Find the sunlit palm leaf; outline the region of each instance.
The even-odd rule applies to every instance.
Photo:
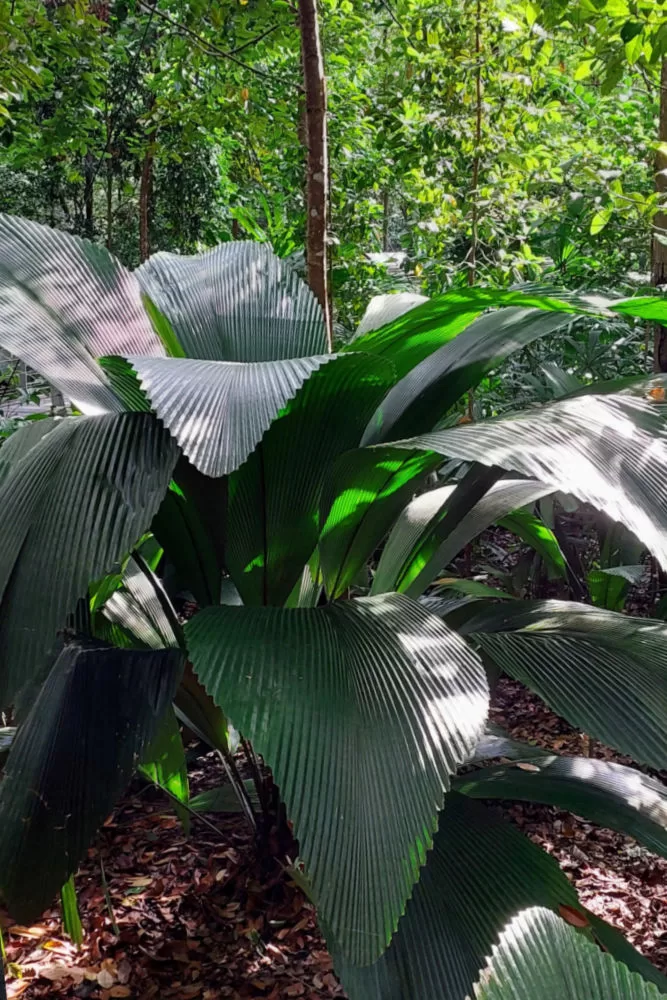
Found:
[[[139,285],[135,277],[127,271],[103,247],[33,222],[0,214],[0,346],[19,357],[44,376],[84,413],[120,412],[122,407],[95,359],[108,354],[164,355],[164,349],[142,305]]]
[[[154,410],[173,435],[194,466],[208,476],[217,477],[230,473],[240,466],[254,449],[273,420],[313,372],[335,356],[321,356],[252,363],[211,361],[182,358],[149,358],[133,357],[129,359]]]
[[[469,636],[507,673],[537,692],[554,711],[582,730],[629,755],[635,760],[660,769],[667,767],[667,626],[661,622],[637,618],[570,602],[544,601],[478,607],[476,614],[460,625],[460,631]]]
[[[355,333],[356,338],[386,326],[418,306],[429,301],[427,297],[418,294],[407,292],[379,295],[372,298],[367,307]]]
[[[257,362],[303,357],[327,353],[327,341],[322,311],[314,296],[290,266],[276,257],[266,244],[247,242],[229,242],[197,256],[183,256],[159,252],[134,272],[142,287],[170,322],[187,357],[220,361]]]
[[[667,989],[667,979],[624,940],[620,934],[581,907],[574,889],[554,859],[492,812],[465,796],[450,792],[447,796],[432,851],[390,947],[380,960],[370,967],[356,968],[334,954],[337,971],[351,1000],[466,1000],[502,928],[519,910],[536,905],[556,911],[562,906],[581,914],[590,925],[585,933],[601,941],[617,957],[649,979]],[[538,992],[530,1000],[540,1000]]]
[[[451,772],[472,752],[485,720],[488,693],[482,664],[455,634],[418,605],[398,594],[334,604],[318,609],[210,608],[194,617],[186,626],[187,645],[196,671],[209,692],[272,768],[314,887],[322,921],[344,954],[361,963],[376,959],[387,945],[425,859]]]
[[[77,866],[100,823],[106,818],[125,786],[172,699],[182,670],[184,656],[176,650],[152,651],[119,650],[101,646],[76,644],[64,648],[14,741],[0,787],[0,887],[13,917],[29,923],[40,915]]]
[[[362,443],[368,445],[430,430],[469,388],[476,386],[483,376],[511,354],[536,340],[568,325],[573,317],[566,311],[559,309],[553,312],[532,308],[509,308],[489,313],[477,319],[455,337],[449,340],[412,369],[391,389],[371,421]]]
[[[474,1000],[613,1000],[660,1000],[665,994],[594,945],[550,910],[535,907],[520,913],[505,928],[474,991]]]
[[[417,597],[426,589],[438,572],[445,568],[461,551],[466,545],[492,523],[510,512],[527,504],[552,491],[550,487],[534,480],[511,479],[498,481],[479,499],[471,495],[469,504],[464,502],[459,517],[452,518],[452,508],[458,492],[467,490],[466,479],[459,487],[443,486],[415,498],[402,512],[391,533],[382,554],[374,580],[372,592],[379,593],[395,590]]]
[[[663,406],[638,388],[624,393],[580,396],[556,401],[543,407],[518,414],[430,433],[399,443],[403,447],[438,451],[443,455],[505,468],[537,479],[552,487],[589,502],[633,531],[667,567],[667,491],[663,472],[667,464],[667,428]]]
[[[344,452],[357,447],[368,419],[394,378],[392,366],[383,359],[359,354],[343,354],[333,359],[312,375],[265,434],[261,442],[245,463],[230,476],[226,560],[228,570],[245,603],[282,605],[288,598],[317,545],[319,534],[319,508],[324,478],[334,460]]]
[[[329,599],[335,599],[343,594],[379,545],[402,509],[425,479],[442,461],[440,456],[426,453],[407,454],[402,449],[383,448],[355,449],[340,456],[332,466],[324,483],[320,513],[322,525],[319,543],[322,572]]]
[[[575,315],[583,309],[580,305],[544,295],[512,290],[507,291],[475,288],[452,290],[417,306],[383,326],[363,333],[352,340],[347,349],[369,352],[387,357],[392,361],[400,378],[443,345],[453,340],[485,310],[504,307],[536,308]]]
[[[525,745],[526,755],[516,763],[505,763],[470,772],[456,779],[453,787],[474,798],[519,800],[549,804],[584,817],[596,823],[634,837],[654,853],[667,857],[667,787],[637,770],[610,762],[580,757],[564,757],[535,754],[535,748]]]

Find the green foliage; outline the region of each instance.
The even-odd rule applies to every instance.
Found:
[[[562,573],[566,565],[556,539],[532,508],[536,499],[561,490],[592,503],[635,533],[652,553],[667,563],[665,378],[590,387],[520,412],[480,422],[461,421],[462,396],[476,388],[496,362],[561,323],[639,316],[664,319],[667,299],[584,299],[536,291],[454,290],[402,312],[383,302],[372,305],[360,332],[338,354],[323,354],[320,310],[287,263],[241,243],[188,260],[159,257],[135,276],[97,247],[16,219],[4,219],[0,244],[0,342],[20,351],[15,324],[23,322],[23,349],[88,412],[18,432],[3,445],[0,490],[6,522],[0,546],[0,675],[3,709],[20,693],[23,713],[0,783],[0,886],[10,909],[21,919],[34,919],[69,878],[91,837],[138,765],[189,812],[183,749],[177,718],[220,752],[247,818],[271,807],[258,774],[256,799],[239,776],[228,749],[233,726],[263,755],[299,841],[302,867],[343,982],[353,1000],[469,995],[503,926],[521,910],[535,905],[580,913],[588,939],[664,990],[667,981],[614,930],[580,908],[575,892],[551,858],[473,803],[476,785],[492,778],[456,773],[479,765],[489,698],[485,667],[494,663],[536,691],[573,723],[652,767],[666,766],[667,706],[663,624],[565,602],[529,603],[442,572],[489,523],[514,517],[513,529]],[[659,844],[667,826],[660,809],[628,804],[627,774],[599,776],[593,819],[614,812],[614,825]],[[550,764],[533,787],[549,803],[559,764]],[[652,782],[639,790],[656,804],[667,792]],[[174,606],[185,597],[194,613],[184,626]],[[29,326],[28,308],[38,310],[41,338]],[[396,427],[417,432],[412,438],[391,439]],[[573,773],[562,794],[580,795]],[[139,293],[150,279],[151,307]],[[441,589],[419,600],[434,578]],[[559,390],[571,386],[550,370]]]

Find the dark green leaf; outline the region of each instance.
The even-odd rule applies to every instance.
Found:
[[[224,784],[217,786],[199,794],[192,799],[190,805],[195,812],[241,813],[243,809],[236,792],[230,781]],[[258,809],[260,804],[256,786],[253,780],[249,779],[243,782],[247,794],[254,808]]]
[[[129,779],[173,697],[183,666],[183,655],[177,650],[147,651],[122,650],[78,644],[64,647],[30,712],[18,731],[0,786],[0,887],[13,917],[26,923],[38,918],[77,867],[100,823],[106,818]]]
[[[288,598],[317,545],[319,534],[319,511],[324,478],[332,462],[342,453],[357,447],[367,421],[393,379],[393,370],[388,362],[367,355],[345,354],[334,359],[310,377],[280,417],[273,423],[248,461],[230,476],[226,561],[228,570],[245,603],[282,605]]]
[[[593,925],[595,919],[580,906],[575,890],[554,859],[481,804],[452,792],[446,798],[431,854],[388,951],[373,966],[357,969],[334,954],[334,963],[351,1000],[466,1000],[493,945],[505,924],[519,911],[530,906],[543,906],[557,912],[560,905],[578,912]],[[667,979],[624,941],[623,956],[632,968],[665,988]],[[608,925],[595,923],[595,936]],[[608,939],[612,953],[616,954],[616,940]]]
[[[153,417],[144,413],[66,419],[44,437],[11,472],[0,487],[0,508],[4,512],[0,543],[0,705],[8,706],[20,691],[42,678],[57,635],[90,585],[115,567],[149,526],[167,488],[177,455],[176,443]]]
[[[488,963],[474,989],[474,1000],[565,1000],[659,1000],[662,995],[653,983],[649,983],[588,940],[578,931],[548,909],[536,907],[522,911],[505,927]]]
[[[667,767],[667,626],[654,620],[635,618],[584,605],[557,601],[544,601],[485,606],[479,603],[477,614],[461,625],[461,631],[472,638],[508,674],[536,691],[552,709],[578,728],[629,755],[635,760],[660,769]]]
[[[471,772],[454,780],[454,787],[459,791],[474,798],[519,800],[543,803],[574,813],[598,824],[634,837],[654,853],[667,857],[667,788],[661,783],[632,768],[591,758],[535,755],[532,747],[526,745],[526,756],[521,759],[531,764],[531,770],[526,770],[515,764],[501,764]]]
[[[472,752],[484,723],[488,698],[483,666],[453,631],[403,595],[383,595],[311,609],[213,607],[195,616],[186,626],[188,648],[195,670],[211,695],[272,768],[294,828],[325,926],[344,953],[362,963],[376,959],[388,944],[428,851],[451,772]]]

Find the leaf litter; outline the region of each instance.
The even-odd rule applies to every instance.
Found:
[[[159,790],[135,783],[104,827],[75,879],[85,938],[79,951],[62,932],[60,907],[54,906],[32,927],[18,926],[0,913],[7,952],[7,1000],[60,997],[64,1000],[163,1000],[274,1000],[346,996],[333,973],[332,961],[317,926],[315,909],[281,867],[259,862],[252,832],[240,815],[209,814],[206,818],[216,829],[194,818],[191,837],[187,838]],[[667,973],[667,861],[648,852],[631,839],[556,808],[525,803],[493,803],[514,825],[556,858],[587,908],[617,926],[644,955]],[[496,689],[491,719],[515,737],[560,754],[590,756],[635,766],[631,760],[577,731],[517,682],[503,678]],[[190,775],[194,795],[223,782],[224,775],[216,756],[210,753],[196,759]]]

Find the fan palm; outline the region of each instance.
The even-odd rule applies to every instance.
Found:
[[[486,731],[490,662],[527,685],[574,724],[654,769],[667,766],[667,662],[664,626],[569,602],[526,602],[424,595],[434,577],[485,527],[504,518],[561,570],[565,562],[555,539],[531,511],[534,500],[560,490],[597,505],[667,564],[667,447],[661,381],[604,387],[485,423],[460,425],[453,417],[459,397],[510,353],[585,314],[604,312],[666,320],[667,304],[660,298],[591,302],[521,291],[458,290],[431,301],[377,299],[354,339],[334,355],[327,352],[323,317],[309,289],[264,245],[229,243],[194,258],[158,254],[132,274],[99,247],[20,219],[0,220],[0,346],[27,361],[72,402],[74,416],[35,422],[11,436],[0,452],[0,706],[12,707],[18,724],[0,786],[0,889],[10,911],[22,921],[38,916],[69,876],[137,765],[187,805],[187,781],[176,714],[227,757],[229,727],[236,727],[270,766],[298,840],[304,873],[342,981],[353,1000],[466,998],[507,921],[531,906],[576,915],[579,932],[667,994],[667,980],[607,924],[585,911],[555,862],[474,799],[513,797],[558,804],[630,833],[659,854],[667,849],[667,810],[663,785],[636,770],[598,762],[555,758]],[[522,918],[529,946],[541,949],[552,918],[533,913]],[[454,458],[463,475],[431,489],[433,472]],[[492,968],[501,968],[519,925],[511,924],[494,951]],[[168,595],[186,593],[197,612],[184,624]],[[502,971],[477,996],[504,996]],[[592,945],[576,961],[588,968]]]

